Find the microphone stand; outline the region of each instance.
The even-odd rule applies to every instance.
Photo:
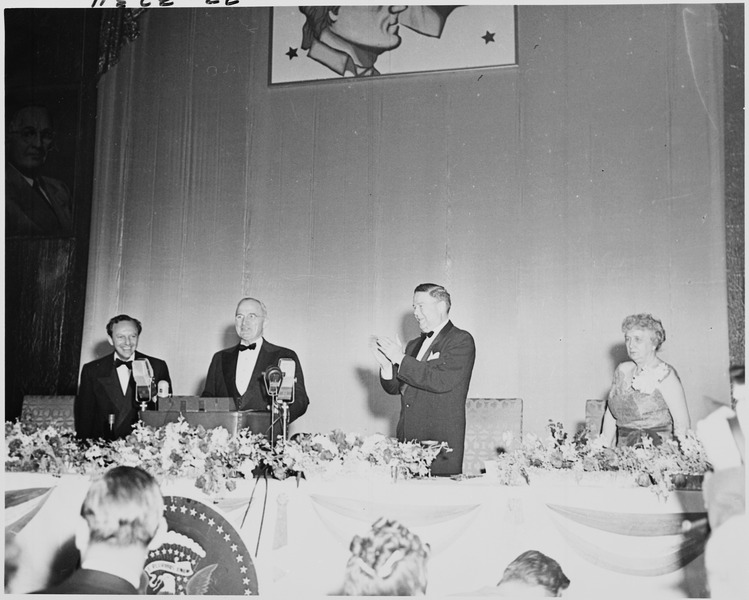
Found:
[[[294,402],[295,396],[295,384],[291,389],[291,400],[288,402],[284,400],[280,401],[281,406],[282,410],[282,442],[284,446],[288,440],[289,411],[289,406]]]
[[[277,406],[278,402],[277,398],[278,396],[278,388],[272,388],[267,391],[271,397],[271,419],[270,434],[271,446],[275,445],[275,425],[277,418],[278,410]]]

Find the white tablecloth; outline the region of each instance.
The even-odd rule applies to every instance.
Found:
[[[505,566],[521,552],[535,548],[556,559],[572,582],[565,595],[583,597],[706,597],[701,526],[682,532],[682,520],[698,523],[704,512],[701,491],[679,491],[662,500],[648,489],[565,485],[502,486],[482,478],[460,481],[439,478],[419,481],[356,480],[338,481],[242,481],[235,491],[218,500],[208,498],[186,480],[163,483],[163,494],[196,499],[218,511],[239,532],[255,564],[260,594],[305,597],[335,593],[341,583],[351,537],[365,532],[380,515],[399,519],[431,545],[428,594],[436,596],[463,594],[497,583]],[[66,544],[70,544],[75,520],[88,485],[87,477],[5,473],[5,489],[50,488],[49,494],[5,511],[7,528],[44,499],[42,507],[16,536],[24,557],[13,591],[26,592],[44,586],[51,572],[53,555]],[[684,566],[679,565],[684,552],[697,557]]]

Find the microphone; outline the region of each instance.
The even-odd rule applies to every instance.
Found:
[[[278,394],[278,400],[289,404],[294,402],[294,389],[296,364],[293,359],[280,358],[278,364],[279,368],[283,373],[283,377]]]
[[[160,398],[166,398],[170,396],[169,387],[169,383],[165,380],[160,380],[157,385],[157,396]]]
[[[136,398],[143,401],[150,401],[152,392],[153,372],[150,362],[146,359],[137,359],[133,361],[132,373],[136,384]]]
[[[267,393],[274,399],[278,396],[284,375],[281,369],[276,366],[271,366],[267,368],[263,374]]]

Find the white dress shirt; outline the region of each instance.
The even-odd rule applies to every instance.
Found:
[[[235,384],[240,395],[244,394],[250,382],[257,360],[259,352],[263,342],[262,337],[255,341],[256,347],[253,349],[243,350],[239,352],[235,378]]]
[[[432,343],[436,337],[443,328],[447,322],[447,320],[441,324],[433,330],[431,337],[425,338],[423,343],[416,357],[420,361],[423,359]]]
[[[126,395],[127,394],[127,390],[132,372],[132,369],[122,364],[120,364],[116,369],[122,390],[123,394]],[[131,366],[134,359],[134,354],[125,362],[130,362]],[[115,353],[115,361],[118,357]]]

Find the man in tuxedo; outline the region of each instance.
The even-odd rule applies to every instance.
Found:
[[[173,390],[166,361],[148,356],[136,351],[142,329],[141,321],[124,314],[111,318],[106,327],[109,343],[114,347],[114,352],[84,365],[82,369],[79,388],[74,407],[75,424],[77,437],[84,439],[94,439],[101,438],[109,440],[126,437],[132,430],[132,426],[138,419],[139,404],[136,397],[136,385],[132,375],[133,361],[137,359],[147,359],[151,365],[153,372],[153,382],[166,381]]]
[[[119,466],[111,469],[91,485],[82,505],[75,535],[75,543],[81,555],[81,567],[62,583],[42,590],[42,594],[139,594],[144,565],[150,549],[157,548],[167,529],[163,498],[157,482],[149,473],[139,467]]]
[[[401,394],[401,411],[397,429],[397,439],[404,441],[414,440],[447,442],[452,451],[438,455],[431,467],[433,475],[449,475],[461,473],[464,450],[465,423],[465,405],[475,357],[475,345],[471,334],[454,326],[449,319],[451,304],[450,295],[444,287],[433,283],[423,283],[415,288],[413,299],[413,312],[422,332],[421,336],[408,342],[405,351],[399,338],[375,337],[371,347],[380,367],[380,379],[382,387],[388,394]]]
[[[294,391],[294,398],[289,407],[289,423],[306,413],[309,400],[306,392],[302,368],[296,353],[289,349],[272,344],[263,338],[264,326],[268,319],[265,304],[253,298],[244,298],[239,302],[235,312],[235,329],[240,339],[239,344],[215,353],[210,364],[202,397],[233,397],[236,403],[237,410],[254,410],[269,411],[271,407],[271,399],[266,390],[263,373],[269,366],[278,366],[279,358],[292,359],[296,364]]]
[[[6,127],[6,236],[45,236],[66,237],[73,234],[71,195],[66,185],[62,181],[40,174],[53,143],[54,135],[50,114],[44,106],[32,106],[22,107],[12,115]]]

